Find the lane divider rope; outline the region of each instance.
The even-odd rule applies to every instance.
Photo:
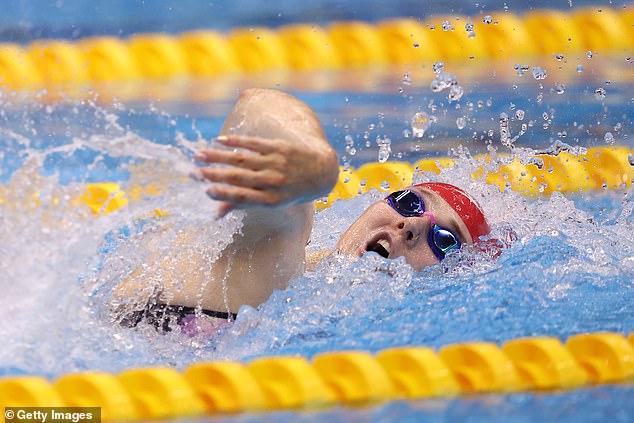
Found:
[[[585,154],[577,155],[564,151],[555,156],[544,154],[535,155],[529,163],[522,163],[516,158],[509,164],[493,167],[491,156],[481,155],[473,157],[479,163],[484,163],[472,175],[473,179],[495,185],[502,191],[510,189],[527,196],[544,196],[554,192],[575,193],[597,190],[615,190],[631,188],[634,178],[634,149],[625,146],[589,147]],[[315,202],[315,208],[321,211],[340,199],[351,199],[374,188],[384,192],[401,189],[411,184],[414,176],[426,172],[439,174],[441,169],[453,167],[455,163],[449,158],[427,158],[412,164],[405,162],[366,163],[357,169],[350,167],[341,167],[338,181],[328,197]],[[152,184],[144,186],[136,185],[123,189],[118,182],[100,182],[87,184],[82,194],[71,201],[71,205],[88,207],[94,216],[114,212],[143,197],[160,195],[162,188]],[[36,193],[28,198],[19,200],[25,208],[37,208],[43,203]],[[0,204],[15,202],[6,188],[0,185]],[[168,215],[170,211],[157,208],[148,213],[150,217],[162,217]],[[491,165],[491,169],[485,169],[486,165]],[[62,201],[54,197],[53,202]]]
[[[565,343],[554,337],[533,337],[510,340],[501,346],[488,342],[459,343],[443,347],[437,352],[427,347],[402,347],[385,349],[374,355],[363,351],[335,351],[318,354],[310,361],[302,357],[281,356],[260,358],[246,364],[235,362],[203,362],[193,364],[181,372],[169,367],[134,368],[117,374],[101,372],[86,372],[66,374],[52,381],[37,376],[0,377],[0,406],[25,407],[58,406],[101,407],[102,421],[142,421],[245,412],[290,409],[313,409],[340,404],[352,406],[366,405],[397,399],[418,399],[432,397],[451,397],[466,394],[575,389],[584,386],[606,384],[628,384],[634,382],[634,331],[627,338],[620,333],[600,332],[570,336]]]
[[[84,85],[98,87],[101,83],[146,80],[162,80],[184,76],[212,78],[222,75],[271,70],[287,70],[300,71],[356,68],[377,65],[432,63],[439,60],[488,60],[521,56],[528,58],[543,55],[584,53],[589,50],[605,54],[630,52],[634,46],[634,7],[627,6],[620,9],[588,7],[565,12],[549,9],[530,11],[521,16],[506,11],[494,13],[491,23],[485,23],[482,17],[436,16],[424,21],[411,18],[387,19],[374,24],[362,22],[336,22],[327,27],[304,24],[294,24],[275,29],[263,27],[237,28],[225,34],[209,30],[198,30],[175,35],[163,33],[140,33],[123,40],[115,37],[90,37],[75,42],[64,40],[37,40],[25,46],[11,43],[0,43],[0,88],[29,91],[45,88],[73,89],[69,86]],[[473,37],[465,27],[470,21],[473,25]]]

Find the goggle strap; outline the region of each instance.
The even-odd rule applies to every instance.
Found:
[[[436,225],[436,223],[434,215],[430,212],[427,212],[427,211],[423,213],[422,216],[428,216],[430,220],[431,225],[434,226]]]

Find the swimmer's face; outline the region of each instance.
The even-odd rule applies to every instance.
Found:
[[[417,271],[427,266],[439,262],[428,243],[428,233],[433,228],[429,216],[405,217],[400,214],[382,199],[370,206],[346,231],[340,238],[337,246],[338,250],[347,255],[358,258],[368,251],[373,251],[378,242],[384,249],[378,248],[384,254],[387,250],[387,258],[392,259],[399,257],[405,257],[406,261]],[[425,210],[433,214],[437,225],[450,231],[457,236],[460,242],[469,244],[474,243],[465,224],[453,208],[435,192],[419,186],[411,186],[406,189],[417,192],[422,198],[425,204]]]

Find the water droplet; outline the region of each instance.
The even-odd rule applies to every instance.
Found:
[[[587,51],[586,53],[586,57],[589,59],[590,59],[594,56],[593,55],[592,51]]]
[[[546,122],[549,118],[549,117],[548,113],[544,112],[542,115],[543,118]]]
[[[454,101],[459,101],[462,97],[464,95],[464,91],[462,87],[461,86],[456,84],[451,86],[448,94],[448,98],[450,102],[450,103]]]
[[[600,100],[601,100],[605,99],[606,95],[606,91],[604,88],[600,87],[600,88],[595,89],[594,94],[595,99]]]
[[[482,21],[483,23],[488,25],[492,23],[493,19],[491,15],[488,15],[484,16]]]
[[[440,62],[435,62],[432,67],[434,73],[436,74],[440,74],[444,69],[444,63],[439,61]]]
[[[428,114],[424,112],[417,112],[412,118],[411,123],[412,131],[414,138],[421,138],[429,127],[430,123],[431,123]]]
[[[419,47],[419,43],[415,42],[414,41],[413,46],[414,48],[418,48]]]
[[[430,87],[433,92],[439,92],[444,90],[454,85],[457,85],[457,81],[455,76],[446,72],[442,72],[435,77],[431,82]]]
[[[630,165],[630,166],[634,167],[634,155],[630,154],[628,156],[628,161]]]
[[[612,133],[610,132],[606,132],[604,136],[604,141],[608,144],[613,144],[615,141],[615,139]]]
[[[513,147],[508,126],[508,115],[505,113],[501,113],[499,117],[500,133],[500,137],[502,145],[509,148]]]
[[[467,21],[467,22],[465,25],[465,30],[468,34],[468,38],[474,38],[475,36],[474,25],[472,21]]]
[[[454,29],[450,22],[448,21],[443,21],[442,23],[442,27],[443,31],[453,31]]]
[[[382,163],[386,162],[389,158],[391,154],[391,138],[386,137],[382,139],[377,137],[377,143],[379,147],[378,158],[378,162]]]
[[[563,60],[564,56],[563,54],[558,54],[560,53],[554,55],[554,57],[559,61]]]
[[[387,180],[383,180],[380,185],[381,189],[385,190],[389,190],[390,189],[390,185],[388,181]]]
[[[403,77],[402,79],[402,83],[406,85],[411,85],[412,80],[411,79],[409,75],[410,74],[406,72]]]
[[[517,109],[515,113],[515,118],[520,121],[521,121],[524,119],[525,115],[525,111],[521,109]]]
[[[546,79],[547,75],[547,74],[546,70],[538,66],[532,68],[532,75],[534,79],[539,80]]]
[[[583,72],[584,69],[582,65],[578,65],[576,71],[577,69],[578,74],[579,73]]]
[[[456,120],[456,125],[458,129],[463,130],[466,125],[466,118],[464,117],[458,117]]]
[[[565,84],[561,83],[563,84],[557,84],[554,88],[554,92],[559,95],[563,94],[565,91]]]

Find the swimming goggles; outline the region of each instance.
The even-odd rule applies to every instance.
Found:
[[[457,237],[450,231],[435,224],[435,219],[431,213],[425,211],[425,206],[422,197],[416,192],[409,190],[402,190],[391,193],[384,199],[392,208],[404,217],[417,217],[425,215],[429,215],[431,219],[432,227],[428,234],[428,244],[440,262],[449,251],[460,248],[461,244]]]

